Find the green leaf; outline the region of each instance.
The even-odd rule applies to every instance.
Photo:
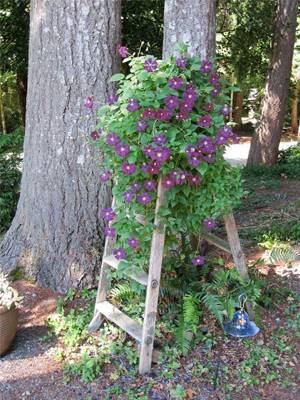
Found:
[[[208,168],[208,164],[204,162],[200,164],[197,168],[197,170],[201,173],[199,174],[204,175]]]
[[[125,78],[125,75],[121,73],[117,73],[117,74],[112,75],[110,79],[109,78],[109,82],[114,82],[122,80]]]

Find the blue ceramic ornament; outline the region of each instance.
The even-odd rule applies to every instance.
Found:
[[[244,338],[245,337],[250,337],[256,335],[260,330],[254,322],[250,321],[248,314],[244,311],[244,307],[247,299],[247,297],[243,294],[239,296],[240,310],[235,312],[231,321],[223,324],[224,331],[231,336]]]

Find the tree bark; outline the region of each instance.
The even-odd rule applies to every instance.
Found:
[[[212,58],[215,54],[215,45],[216,35],[215,30],[216,8],[216,0],[165,0],[164,19],[164,34],[163,53],[165,58],[175,53],[174,46],[178,43],[183,42],[189,46],[189,55],[198,55],[201,59]]]
[[[233,120],[236,124],[235,129],[238,130],[241,128],[242,122],[243,102],[244,99],[243,92],[234,92],[233,95],[233,107],[232,114]]]
[[[291,109],[291,127],[293,135],[298,133],[298,103],[299,99],[298,98],[300,85],[300,81],[297,81],[294,90],[294,94],[293,92],[294,97],[292,98]]]
[[[297,0],[280,0],[277,12],[272,54],[265,89],[265,93],[262,105],[260,124],[252,140],[247,165],[251,165],[262,164],[271,165],[275,164],[277,160],[279,144],[284,121],[284,115],[286,107],[288,95],[289,81],[291,70],[296,27],[297,7]]]
[[[21,114],[22,122],[23,126],[25,126],[26,116],[26,107],[27,87],[27,76],[23,76],[19,74],[17,74],[16,80],[20,103],[21,110]]]
[[[7,133],[6,122],[4,106],[3,99],[3,92],[0,84],[0,115],[1,121],[2,133],[5,134]]]
[[[95,279],[99,272],[103,245],[102,222],[97,216],[99,209],[108,205],[110,201],[109,189],[99,183],[99,170],[101,159],[98,149],[94,149],[88,141],[89,134],[95,123],[95,112],[83,107],[84,97],[94,95],[102,104],[107,94],[107,81],[119,68],[116,46],[120,41],[120,0],[60,0],[59,5],[53,0],[31,0],[31,10],[29,64],[26,127],[24,150],[24,163],[20,198],[15,218],[0,247],[0,264],[5,272],[11,271],[16,265],[23,267],[28,274],[36,279],[38,283],[63,292],[71,286],[78,288],[95,283]]]

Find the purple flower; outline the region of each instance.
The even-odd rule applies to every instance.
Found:
[[[170,95],[163,99],[163,101],[166,105],[169,110],[171,110],[178,107],[179,105],[179,101],[178,97],[171,95]]]
[[[148,180],[144,182],[144,188],[149,191],[154,191],[156,188],[156,182],[152,180]]]
[[[120,138],[119,137],[116,133],[112,132],[108,134],[106,139],[106,143],[110,146],[115,146],[120,142]]]
[[[100,180],[103,182],[108,182],[106,181],[110,180],[111,176],[109,172],[110,171],[105,171],[107,170],[103,171],[101,175],[100,176]]]
[[[153,58],[148,58],[150,59],[145,60],[144,65],[144,69],[148,72],[155,72],[157,70],[158,66],[158,65],[157,61]]]
[[[176,66],[180,68],[186,68],[187,64],[187,63],[186,59],[182,58],[177,58],[176,61]]]
[[[148,145],[143,148],[143,153],[147,156],[151,157],[153,151],[153,147],[150,145]]]
[[[165,135],[164,134],[160,134],[155,136],[154,135],[153,141],[155,144],[159,146],[167,143],[167,139]]]
[[[152,174],[150,175],[155,175],[159,174],[161,165],[161,162],[160,162],[156,160],[151,163],[147,165],[147,173]]]
[[[170,79],[169,78],[168,85],[169,87],[176,90],[180,89],[183,85],[183,79],[181,77],[175,76]]]
[[[146,192],[144,192],[137,196],[137,200],[140,204],[144,204],[145,205],[151,202],[152,200],[152,198],[150,194]]]
[[[169,148],[163,147],[156,147],[158,148],[153,148],[153,149],[150,156],[153,160],[156,160],[161,162],[165,162],[169,158],[171,154],[171,150]]]
[[[118,45],[117,48],[119,54],[122,58],[126,58],[128,55],[129,54],[128,51],[127,47],[120,45]]]
[[[92,109],[93,107],[93,98],[94,97],[90,96],[86,98],[84,102],[84,106],[87,108]]]
[[[127,109],[129,112],[133,112],[139,109],[139,104],[138,100],[131,98],[128,102]]]
[[[189,173],[185,171],[182,171],[177,175],[176,180],[176,184],[181,185],[185,184],[186,183],[187,183],[189,175]]]
[[[175,184],[174,179],[170,176],[165,176],[164,178],[163,176],[162,183],[163,187],[167,189],[170,189],[175,186]]]
[[[104,230],[104,234],[107,238],[108,237],[114,238],[116,235],[116,229],[111,227],[105,227]]]
[[[208,154],[204,156],[203,155],[203,159],[209,164],[214,162],[215,160],[215,156],[212,154]]]
[[[124,201],[128,203],[132,202],[134,198],[134,194],[131,192],[125,192],[123,195],[123,197]]]
[[[238,144],[240,142],[240,138],[235,134],[231,134],[233,135],[231,137],[234,144]]]
[[[212,124],[212,117],[211,119],[210,115],[205,115],[201,117],[197,120],[197,125],[201,126],[202,127],[207,127],[207,128],[211,126]]]
[[[197,95],[195,91],[193,90],[185,90],[187,91],[183,92],[183,98],[185,101],[186,102],[193,104],[194,104],[197,99]]]
[[[132,193],[136,193],[141,189],[142,185],[140,183],[136,182],[134,183],[130,186],[130,190]]]
[[[154,109],[150,108],[145,108],[142,114],[142,117],[145,119],[155,119],[156,115],[156,111]]]
[[[176,120],[179,121],[184,121],[188,119],[188,114],[189,113],[185,112],[180,111],[176,116]]]
[[[223,135],[220,133],[218,133],[216,139],[215,143],[219,145],[223,145],[226,144],[226,143],[228,139],[228,138]]]
[[[220,78],[218,74],[216,73],[212,73],[210,76],[209,82],[213,85],[215,85],[219,84],[219,80]]]
[[[185,151],[188,157],[195,157],[199,155],[195,146],[191,144],[189,144],[186,149]]]
[[[140,120],[136,123],[136,128],[137,132],[141,132],[145,131],[148,127],[148,125],[146,121],[142,119]]]
[[[125,157],[130,151],[130,149],[129,145],[122,143],[120,143],[116,145],[115,148],[116,153],[121,157]]]
[[[204,218],[203,224],[206,228],[210,230],[216,228],[217,226],[217,224],[215,220],[211,218],[206,218],[205,220]]]
[[[212,142],[211,138],[207,137],[204,137],[200,139],[197,144],[200,151],[206,153],[214,153],[216,149],[216,147],[214,143]]]
[[[94,131],[90,133],[90,137],[94,140],[97,140],[99,137],[99,133],[96,131]]]
[[[219,94],[221,90],[221,88],[217,86],[212,90],[210,91],[210,95],[213,97],[217,97]]]
[[[192,111],[193,107],[193,105],[194,103],[187,101],[184,101],[180,102],[180,112],[183,113],[187,113]]]
[[[135,173],[136,169],[136,168],[135,164],[129,163],[123,163],[121,168],[123,173],[123,174],[127,175],[131,175]]]
[[[126,255],[126,251],[122,248],[117,248],[119,249],[113,249],[112,254],[113,252],[114,257],[118,260],[121,260],[126,259],[127,253]]]
[[[205,73],[210,73],[212,70],[213,65],[212,64],[209,60],[203,60],[201,64],[200,71],[200,72]]]
[[[108,105],[112,105],[116,103],[118,100],[118,96],[114,93],[113,93],[108,96],[108,100],[107,101]]]
[[[197,256],[192,259],[192,264],[195,266],[200,266],[204,264],[205,260],[206,259],[202,256],[199,255]]]
[[[160,121],[167,121],[171,119],[172,117],[172,112],[170,110],[166,109],[158,109],[156,112],[156,119]]]
[[[188,160],[188,164],[192,167],[196,167],[199,166],[200,162],[200,160],[196,157],[192,157]]]
[[[101,211],[101,215],[104,220],[108,221],[112,221],[116,216],[115,212],[111,209],[113,208],[103,208]]]
[[[210,112],[214,110],[214,104],[212,103],[206,103],[203,105],[203,109],[208,112]]]
[[[223,127],[218,130],[218,136],[219,134],[221,135],[225,137],[225,138],[229,138],[233,134],[232,130],[229,126],[225,124]]]
[[[223,105],[220,110],[220,113],[224,115],[226,117],[230,115],[230,109],[228,105]]]
[[[189,184],[192,186],[199,186],[201,182],[201,179],[199,175],[194,175],[190,174],[188,178]]]
[[[138,248],[140,244],[139,245],[139,240],[137,238],[133,237],[132,237],[128,239],[128,244],[131,248],[136,249]]]

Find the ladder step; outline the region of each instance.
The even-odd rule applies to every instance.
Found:
[[[136,340],[141,343],[142,339],[142,325],[132,319],[125,314],[116,307],[107,301],[104,301],[96,304],[96,309],[102,314],[110,321],[118,326],[125,331]]]
[[[128,277],[145,286],[147,286],[148,282],[148,276],[146,272],[138,270],[137,267],[131,266],[133,267],[128,267],[128,271],[124,271],[124,272]],[[116,270],[118,270],[118,268],[120,261],[116,259],[113,255],[104,258],[103,262],[111,267]]]
[[[208,242],[225,251],[231,254],[231,249],[229,243],[221,238],[211,233],[205,232],[204,232],[202,236]]]

